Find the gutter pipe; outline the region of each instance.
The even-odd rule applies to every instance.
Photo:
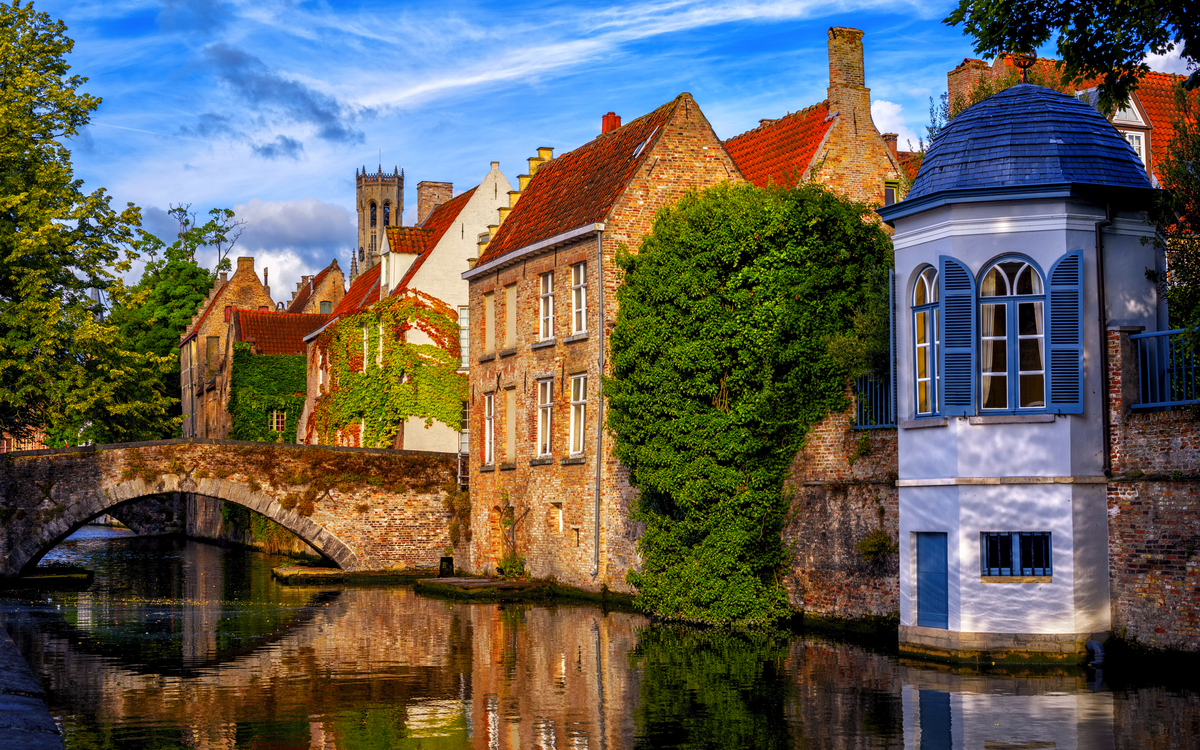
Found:
[[[605,347],[606,343],[605,330],[603,268],[603,229],[597,232],[598,312],[598,338],[599,342],[597,386],[598,403],[597,410],[597,436],[594,516],[594,566],[590,576],[595,579],[598,575],[600,562],[600,538],[601,530],[600,515],[602,490],[604,397],[602,390],[602,381],[605,365]]]
[[[1095,239],[1098,297],[1098,319],[1101,338],[1100,355],[1101,377],[1103,392],[1102,428],[1103,442],[1103,472],[1105,476],[1111,476],[1111,437],[1109,392],[1107,322],[1102,232],[1104,228],[1112,225],[1111,203],[1105,203],[1105,219],[1095,222]]]

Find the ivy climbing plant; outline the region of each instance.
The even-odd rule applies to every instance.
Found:
[[[879,299],[880,271],[892,266],[891,242],[867,205],[848,201],[810,182],[789,190],[725,184],[686,195],[678,204],[662,209],[638,253],[617,254],[624,276],[612,344],[612,376],[604,382],[616,453],[640,492],[635,517],[646,525],[639,546],[643,564],[629,576],[642,607],[666,619],[742,625],[767,624],[790,613],[780,577],[788,562],[780,535],[789,509],[782,481],[811,424],[847,407],[847,368],[830,343],[855,332],[855,319]]]
[[[306,386],[305,356],[301,355],[254,355],[248,343],[234,343],[233,358],[229,397],[229,409],[231,420],[230,439],[275,442],[295,443],[298,420],[304,405]],[[276,411],[285,413],[286,424],[283,431],[275,431],[273,415]]]
[[[391,447],[404,422],[411,417],[423,419],[427,427],[437,420],[455,430],[461,429],[462,405],[468,394],[467,376],[460,372],[459,329],[455,312],[441,300],[412,290],[380,301],[363,311],[343,319],[328,328],[314,341],[312,367],[326,367],[328,374],[305,430],[324,444],[350,444],[366,447]]]

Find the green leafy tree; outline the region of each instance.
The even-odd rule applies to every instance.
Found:
[[[811,424],[847,407],[846,386],[854,362],[869,360],[878,345],[852,346],[843,339],[858,327],[869,332],[877,315],[863,310],[880,301],[880,274],[892,265],[891,242],[866,205],[847,201],[812,183],[791,190],[722,185],[686,196],[676,205],[662,210],[637,254],[618,254],[625,281],[617,293],[620,305],[612,340],[612,376],[604,382],[616,452],[640,494],[635,517],[646,525],[639,546],[643,564],[630,578],[641,606],[667,619],[732,624],[767,623],[788,615],[787,600],[778,576],[787,562],[780,536],[789,507],[781,483]]]
[[[1139,78],[1150,70],[1144,60],[1147,53],[1163,54],[1179,47],[1182,59],[1194,62],[1200,53],[1200,3],[1195,0],[1122,0],[1118,2],[1072,2],[1068,0],[959,0],[958,6],[944,21],[951,25],[962,25],[965,31],[976,39],[976,52],[989,58],[1004,52],[1030,53],[1056,39],[1058,66],[1064,84],[1081,85],[1090,79],[1099,79],[1100,109],[1108,112],[1128,100],[1129,93],[1137,88]]]
[[[98,438],[133,439],[146,428],[169,418],[170,399],[142,386],[165,366],[160,356],[128,350],[116,326],[105,320],[91,289],[121,301],[131,294],[119,277],[134,257],[141,212],[131,204],[117,213],[103,189],[84,194],[81,180],[75,180],[66,141],[79,133],[101,100],[76,91],[87,79],[70,73],[65,57],[74,47],[64,24],[18,1],[0,6],[0,430],[22,437],[42,428],[81,440]]]

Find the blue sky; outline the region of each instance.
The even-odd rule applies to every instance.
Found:
[[[824,99],[828,78],[825,30],[833,25],[863,28],[867,79],[877,127],[915,141],[928,121],[928,99],[946,89],[946,73],[973,52],[971,39],[941,23],[954,2],[747,0],[736,2],[676,0],[630,4],[443,0],[390,3],[187,0],[74,0],[36,3],[38,9],[65,21],[75,42],[71,72],[90,77],[83,89],[104,99],[91,124],[74,144],[74,168],[89,188],[106,187],[118,206],[129,200],[144,208],[146,226],[165,238],[171,233],[165,210],[170,203],[191,203],[194,209],[233,207],[248,224],[237,251],[270,268],[274,297],[284,299],[301,274],[312,273],[336,257],[346,269],[354,240],[354,168],[401,167],[407,172],[405,224],[414,221],[418,181],[452,181],[457,192],[478,183],[494,159],[513,183],[539,145],[563,153],[596,136],[602,115],[612,109],[628,121],[688,90],[723,139]],[[1153,67],[1173,71],[1179,66],[1167,59]]]

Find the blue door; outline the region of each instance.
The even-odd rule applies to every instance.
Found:
[[[947,533],[917,533],[917,578],[916,582],[917,626],[948,629],[947,537]]]

